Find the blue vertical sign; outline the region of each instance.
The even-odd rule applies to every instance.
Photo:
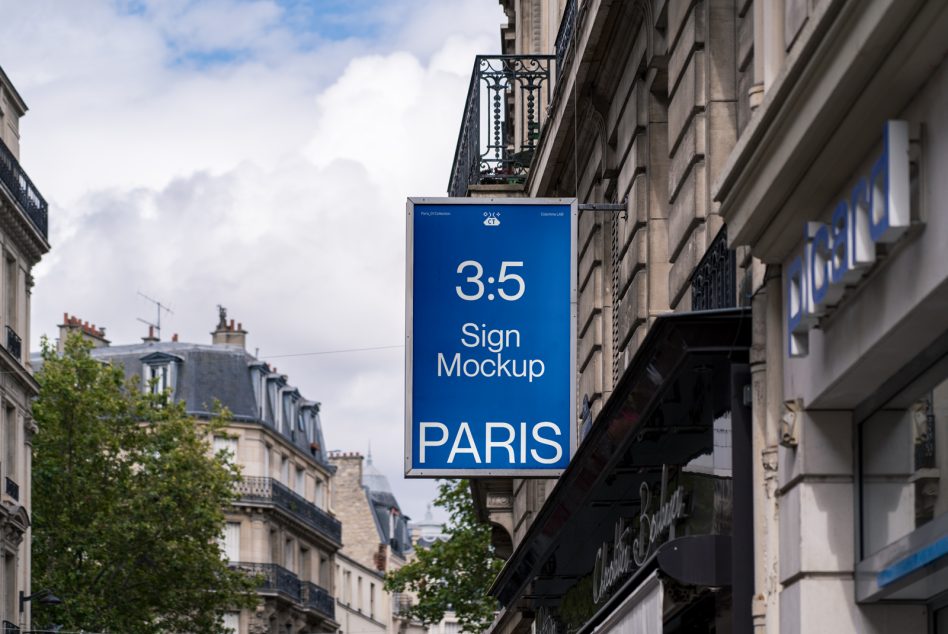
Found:
[[[409,199],[407,209],[406,406],[406,477],[498,476],[551,476],[563,472],[575,450],[576,248],[576,207],[574,199]]]

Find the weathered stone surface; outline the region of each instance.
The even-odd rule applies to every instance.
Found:
[[[578,401],[582,402],[583,395],[587,395],[591,404],[597,401],[601,398],[603,389],[602,360],[602,351],[595,352],[593,357],[587,365],[586,370],[580,373],[578,389]]]
[[[603,250],[601,241],[597,240],[590,243],[589,247],[585,249],[579,260],[578,271],[578,286],[580,293],[584,290],[595,268],[602,264],[602,254]],[[587,211],[580,214],[595,214],[601,212],[593,212]]]
[[[625,257],[626,252],[630,245],[631,240],[636,231],[647,222],[647,199],[645,190],[647,181],[644,175],[641,175],[633,181],[631,189],[628,193],[627,214],[619,214],[617,221],[617,245],[619,253],[619,258]]]
[[[617,322],[617,343],[619,348],[625,347],[632,333],[640,324],[644,322],[647,315],[648,307],[646,276],[643,271],[639,271],[630,284],[627,291],[614,310],[614,318]]]
[[[678,259],[680,251],[697,223],[703,221],[707,214],[707,189],[706,170],[703,162],[696,165],[689,173],[672,206],[668,224],[668,247],[671,261]]]
[[[669,200],[674,201],[679,190],[693,165],[702,160],[706,154],[707,122],[705,113],[698,113],[691,124],[687,127],[683,137],[669,163]]]
[[[647,159],[647,134],[644,132],[635,136],[632,145],[621,164],[617,180],[617,192],[627,192],[632,182],[638,174],[644,171]]]
[[[594,213],[584,212],[578,214],[578,225],[577,229],[578,253],[581,258],[584,254],[586,249],[593,238],[598,235],[601,228],[601,221],[599,215]]]
[[[667,193],[667,185],[669,157],[668,146],[667,123],[650,123],[648,136],[650,164],[646,176],[648,180],[648,219],[667,219],[669,212],[669,207]]]
[[[617,123],[614,144],[616,148],[616,156],[624,158],[630,149],[635,137],[646,124],[644,115],[646,110],[641,102],[643,90],[640,82],[637,82],[628,96],[628,100]]]
[[[602,348],[602,329],[599,323],[601,317],[595,317],[594,322],[591,327],[587,328],[583,336],[579,338],[578,345],[577,362],[577,366],[580,372],[585,370],[594,353]]]
[[[808,0],[784,0],[784,40],[787,52],[791,49],[796,39],[803,27],[808,17]]]
[[[589,283],[585,287],[579,297],[578,322],[578,336],[584,336],[587,329],[595,316],[599,315],[602,309],[603,293],[602,267],[595,267]]]
[[[702,3],[694,0],[669,0],[667,12],[667,37],[671,46],[674,46],[685,26],[685,22],[694,5],[696,11],[703,11]]]
[[[689,287],[690,279],[697,261],[695,255],[696,249],[694,232],[692,233],[685,242],[677,257],[671,267],[668,280],[669,290],[669,307],[675,309],[685,290]]]
[[[737,59],[738,65],[738,70],[743,71],[747,70],[753,58],[753,47],[754,43],[753,38],[753,15],[748,15],[738,20],[738,55]]]
[[[707,97],[708,101],[721,100],[733,101],[736,97],[736,49],[735,45],[736,29],[733,0],[708,0],[708,31],[706,49],[706,57],[708,84],[708,92]]]
[[[644,55],[646,43],[646,37],[637,37],[624,68],[623,73],[613,95],[606,117],[606,125],[610,141],[615,145],[619,122],[624,119],[628,119],[627,114],[627,109],[636,107],[641,97],[634,92],[642,93],[641,89],[635,90]],[[629,119],[636,122],[638,117],[644,114],[644,108],[635,108],[642,112]]]
[[[704,6],[698,6],[699,11],[693,8],[689,11],[685,20],[681,34],[671,53],[668,66],[668,80],[670,91],[677,84],[688,60],[695,50],[703,46],[705,39],[705,27],[704,20],[705,12],[701,10]]]
[[[698,51],[691,56],[679,82],[672,96],[668,110],[668,132],[669,148],[674,151],[688,125],[696,112],[704,108],[706,103],[705,80],[705,55],[703,51]]]
[[[733,101],[712,101],[707,105],[706,114],[702,118],[707,120],[707,143],[705,159],[705,164],[708,168],[708,182],[713,183],[717,181],[737,140],[737,103]]]
[[[620,257],[617,296],[622,297],[627,291],[629,286],[639,270],[646,265],[647,249],[647,238],[648,230],[642,226],[634,235],[630,241],[630,245],[623,257]]]

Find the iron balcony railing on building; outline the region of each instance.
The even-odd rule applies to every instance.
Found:
[[[296,574],[283,567],[276,564],[244,562],[232,562],[228,565],[234,569],[242,571],[252,576],[257,576],[260,580],[259,591],[276,593],[285,597],[296,603],[302,603],[301,582]]]
[[[335,616],[335,599],[327,590],[311,582],[302,582],[302,601],[305,608],[316,611],[333,620]]]
[[[8,189],[27,217],[42,235],[44,239],[48,237],[48,204],[31,181],[9,148],[0,139],[0,180]]]
[[[556,66],[555,70],[557,83],[562,74],[573,48],[573,41],[576,31],[576,26],[578,22],[579,13],[578,8],[578,0],[568,0],[560,24],[554,46]]]
[[[342,529],[339,521],[280,482],[272,478],[264,477],[245,477],[236,487],[240,502],[246,502],[270,504],[296,518],[305,524],[313,528],[335,542],[340,543]]]
[[[2,621],[2,630],[3,634],[14,633],[19,633],[20,629],[17,625],[11,622],[7,621]]]
[[[719,309],[736,307],[736,262],[735,251],[728,249],[726,227],[722,227],[711,243],[702,259],[695,268],[692,278],[692,310],[697,311]]]
[[[15,481],[8,477],[5,477],[5,493],[15,500],[19,502],[19,485]]]
[[[392,600],[393,612],[397,615],[404,615],[412,605],[411,598],[407,595],[400,593],[393,593]]]
[[[6,347],[9,353],[19,361],[22,361],[22,339],[10,326],[6,326]]]
[[[470,185],[491,184],[514,184],[524,182],[537,146],[542,126],[545,122],[551,95],[551,67],[555,55],[508,55],[490,56],[476,56],[448,187],[449,195],[453,197],[467,196]]]

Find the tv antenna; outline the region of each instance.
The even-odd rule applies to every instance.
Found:
[[[154,304],[156,308],[156,322],[151,322],[142,318],[137,318],[137,320],[155,329],[156,337],[160,340],[162,310],[172,315],[174,313],[170,308],[159,301],[150,297],[139,291],[136,293],[146,300]]]

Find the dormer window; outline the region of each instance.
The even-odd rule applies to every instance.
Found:
[[[176,386],[177,366],[182,361],[180,357],[163,353],[153,353],[142,358],[143,368],[143,389],[154,394],[161,394],[168,390],[173,394]]]

